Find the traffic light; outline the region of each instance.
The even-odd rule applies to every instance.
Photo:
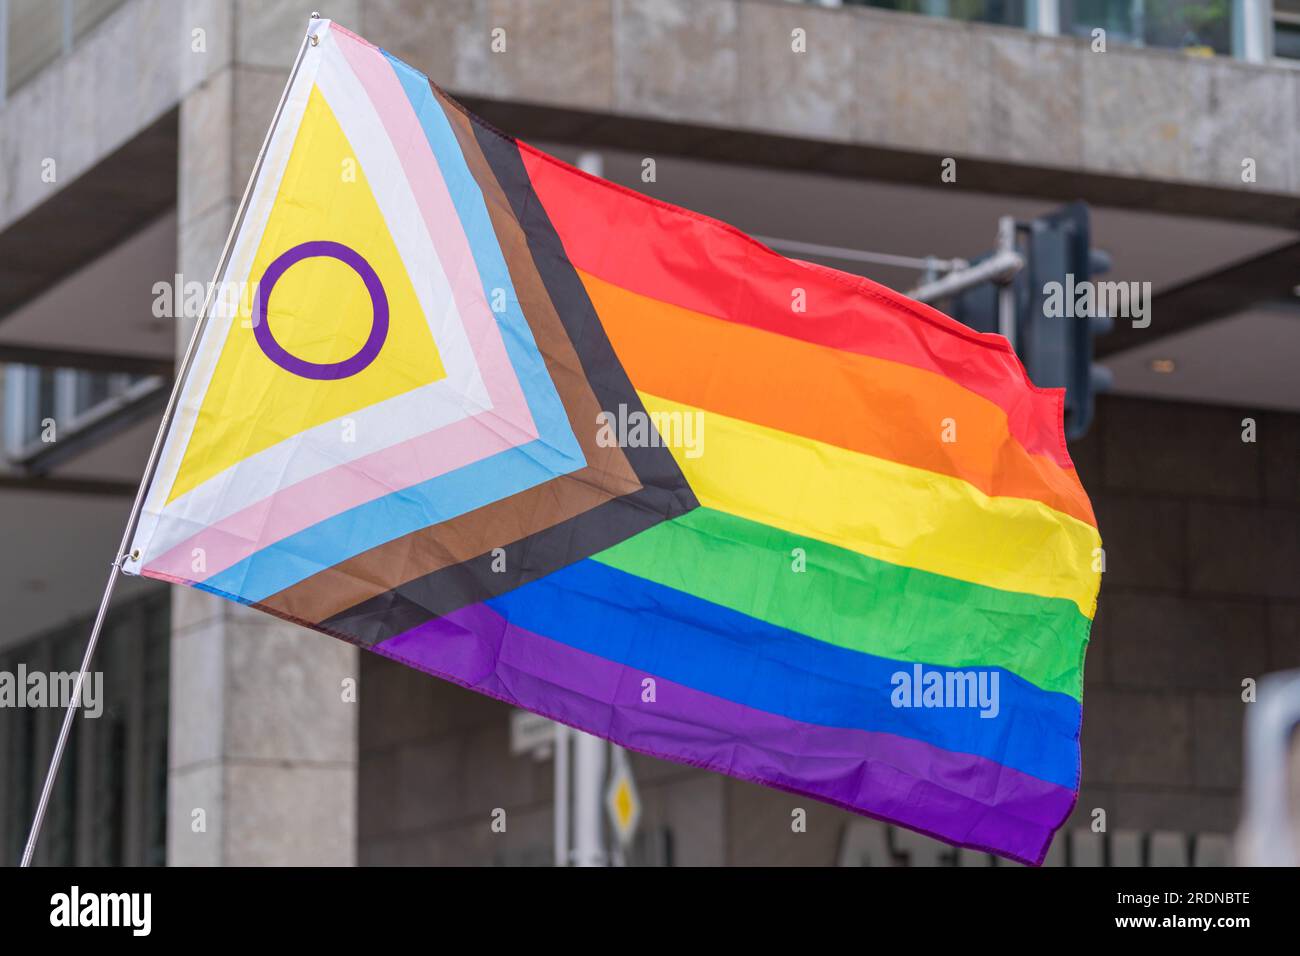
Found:
[[[948,305],[950,316],[980,332],[999,332],[998,305],[1000,292],[1007,287],[1014,298],[1014,346],[1035,385],[1065,388],[1065,430],[1069,440],[1083,436],[1092,420],[1095,393],[1110,388],[1111,373],[1093,362],[1093,337],[1111,330],[1113,318],[1098,313],[1102,296],[1076,297],[1076,292],[1088,287],[1095,277],[1110,269],[1108,254],[1091,247],[1088,206],[1077,202],[1030,221],[1016,224],[1016,248],[1025,264],[1006,287],[987,281],[953,296]],[[974,266],[992,253],[970,260]],[[1084,309],[1075,308],[1081,302],[1088,304]]]
[[[1110,268],[1109,256],[1091,248],[1088,206],[1077,202],[1027,223],[1026,275],[1027,281],[1026,309],[1019,314],[1017,350],[1032,380],[1041,387],[1065,387],[1065,424],[1067,439],[1082,437],[1093,418],[1095,392],[1108,390],[1112,381],[1109,371],[1093,363],[1093,337],[1111,330],[1114,317],[1098,314],[1102,297],[1090,293],[1081,301],[1093,303],[1079,315],[1077,291]]]

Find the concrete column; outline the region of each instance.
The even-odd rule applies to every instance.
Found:
[[[353,865],[356,857],[357,704],[344,696],[345,681],[358,679],[358,651],[352,646],[198,591],[180,587],[173,591],[171,652],[168,865]],[[236,208],[306,27],[303,3],[221,3],[192,0],[187,5],[188,30],[203,29],[203,51],[188,48],[182,74],[197,82],[181,100],[178,169],[178,270],[186,281],[210,282]],[[334,16],[356,16],[351,2],[335,2]],[[193,324],[178,325],[178,349],[183,350]]]

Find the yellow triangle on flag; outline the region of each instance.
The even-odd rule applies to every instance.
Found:
[[[230,326],[167,501],[171,501],[237,463],[292,436],[446,377],[442,360],[390,230],[352,147],[320,90],[313,87],[251,270],[249,282],[253,290],[278,259],[282,266],[266,301],[266,324],[273,342],[256,335],[252,313],[254,294],[240,296],[239,313]],[[381,286],[387,305],[387,331],[376,355],[376,305],[364,277],[368,269]],[[304,376],[298,362],[337,369],[334,379]],[[325,243],[360,257],[321,255],[303,256]]]

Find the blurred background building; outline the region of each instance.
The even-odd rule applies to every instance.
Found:
[[[1151,327],[1121,322],[1095,345],[1115,384],[1072,454],[1097,510],[1108,562],[1088,661],[1080,806],[1050,857],[1072,865],[1222,862],[1242,813],[1244,680],[1300,665],[1300,48],[1300,2],[1231,0],[842,0],[319,0],[330,16],[418,67],[487,119],[569,160],[595,152],[607,178],[777,240],[920,257],[972,257],[992,248],[999,216],[1029,220],[1074,199],[1090,204],[1094,243],[1111,253],[1110,280],[1153,284]],[[0,0],[0,360],[3,378],[0,512],[0,670],[75,670],[173,372],[311,11],[303,0]],[[329,639],[190,590],[126,579],[95,664],[105,674],[105,715],[78,722],[37,857],[42,864],[551,863],[553,755],[512,752],[510,708]],[[810,801],[632,754],[642,814],[628,862],[648,864],[869,864],[991,862]],[[62,713],[0,708],[0,853],[16,862]],[[906,291],[921,281],[920,269],[799,253]],[[359,704],[340,704],[341,684],[359,678]],[[806,832],[792,832],[792,810],[807,810]],[[509,816],[505,834],[489,826],[498,807]],[[1106,811],[1106,834],[1091,833],[1096,808]],[[940,179],[945,159],[956,159],[954,182]]]

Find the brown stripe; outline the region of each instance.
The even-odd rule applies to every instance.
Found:
[[[525,235],[481,151],[465,116],[457,108],[445,109],[471,171],[478,182],[522,308],[588,465],[584,468],[457,517],[389,541],[294,584],[261,602],[267,609],[301,620],[319,622],[416,578],[465,561],[558,524],[620,496],[638,491],[642,487],[623,450],[596,444],[597,416],[601,409],[533,261]]]
[[[344,633],[369,646],[460,608],[502,595],[582,559],[597,554],[665,520],[670,520],[700,505],[668,448],[654,443],[623,448],[643,488],[614,499],[495,551],[416,578],[325,620],[323,628]],[[516,142],[491,129],[478,118],[466,113],[479,148],[524,232],[537,271],[601,407],[645,414],[645,409],[616,353],[547,213],[538,200]],[[445,100],[445,109],[460,109],[453,101]]]

